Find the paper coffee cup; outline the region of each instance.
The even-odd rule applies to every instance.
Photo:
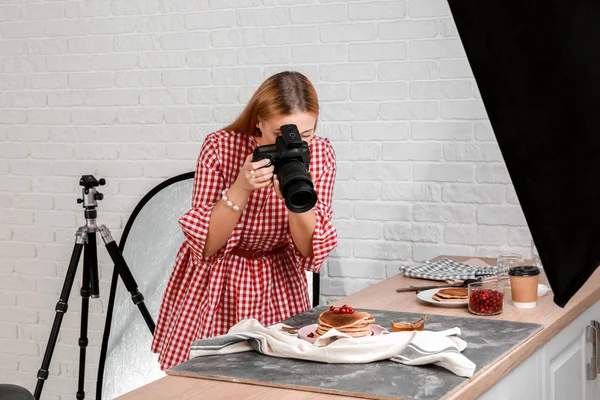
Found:
[[[533,308],[537,306],[538,288],[538,284],[540,272],[539,268],[535,266],[519,266],[510,269],[509,273],[511,285],[511,295],[513,303],[516,308]]]

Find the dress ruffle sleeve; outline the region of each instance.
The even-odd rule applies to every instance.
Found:
[[[325,260],[337,245],[337,232],[332,223],[332,207],[331,209],[333,191],[336,174],[335,157],[332,147],[328,146],[329,160],[328,164],[321,175],[315,178],[314,183],[318,199],[317,203],[313,209],[316,217],[315,229],[313,234],[312,243],[313,254],[308,257],[304,257],[295,245],[290,234],[288,240],[294,251],[295,255],[299,265],[305,270],[317,273],[319,272]]]
[[[241,229],[240,224],[236,225],[231,235],[223,247],[213,255],[206,257],[202,255],[208,232],[212,210],[215,205],[222,197],[222,190],[226,188],[225,179],[219,160],[216,143],[208,136],[203,145],[198,160],[193,191],[192,208],[178,220],[188,244],[193,252],[201,262],[211,262],[222,257],[234,247],[240,239]]]

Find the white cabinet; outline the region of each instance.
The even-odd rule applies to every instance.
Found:
[[[594,348],[588,337],[592,320],[600,320],[600,301],[585,312],[573,322],[566,327],[547,343],[543,348],[542,366],[544,374],[543,391],[543,399],[556,400],[562,399],[577,400],[599,400],[600,375],[594,380],[588,380],[588,364],[594,360],[593,356]]]
[[[495,385],[482,394],[478,399],[493,400],[539,400],[543,399],[542,392],[542,375],[539,366],[541,362],[541,353],[539,350],[504,377]]]
[[[564,342],[558,345],[562,347],[566,344],[565,348],[551,349],[547,350],[545,356],[547,361],[544,366],[546,375],[545,398],[552,399],[586,399],[587,386],[586,377],[586,350],[585,335],[578,329],[574,338],[569,337],[565,338]]]
[[[587,374],[588,364],[592,361],[593,345],[588,339],[590,325],[593,320],[600,321],[600,302],[597,302],[574,321],[556,335],[541,348],[487,391],[478,398],[486,400],[518,400],[522,399],[555,400],[600,400],[600,374],[593,380],[587,380]]]

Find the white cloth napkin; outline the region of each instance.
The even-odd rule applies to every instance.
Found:
[[[427,331],[393,332],[386,334],[361,338],[353,338],[334,329],[329,330],[326,334],[318,338],[313,344],[281,330],[283,323],[266,328],[254,319],[246,319],[233,326],[227,334],[212,338],[197,340],[193,343],[190,350],[191,358],[213,355],[243,352],[253,350],[269,356],[284,358],[291,358],[328,363],[367,363],[386,359],[408,365],[423,365],[432,363],[447,369],[459,376],[472,377],[477,366],[461,353],[468,345],[465,341],[457,337],[460,333],[460,328],[455,328],[439,332]]]

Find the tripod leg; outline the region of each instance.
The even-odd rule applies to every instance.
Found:
[[[101,225],[99,228],[100,233],[110,256],[115,265],[117,271],[121,277],[127,289],[132,296],[132,300],[135,305],[137,305],[146,323],[152,334],[154,334],[155,324],[144,302],[144,297],[138,290],[137,284],[120,251],[109,230],[105,225]]]
[[[84,254],[84,262],[86,262],[89,267],[91,288],[91,298],[99,298],[99,284],[98,261],[97,255],[96,234],[95,230],[88,232],[88,239]]]
[[[56,314],[51,331],[49,341],[44,356],[42,364],[37,376],[38,378],[34,394],[36,400],[40,399],[41,394],[45,380],[48,378],[50,362],[54,351],[63,317],[68,308],[68,301],[74,280],[84,244],[87,240],[87,233],[85,227],[80,227],[76,234],[76,240],[59,300],[55,308]]]
[[[78,389],[76,396],[77,400],[83,400],[85,397],[84,385],[86,354],[88,343],[87,333],[88,329],[89,301],[89,297],[99,297],[94,295],[94,290],[97,290],[99,286],[97,271],[97,253],[95,232],[88,232],[88,240],[84,247],[84,256],[81,293],[82,301],[80,333],[79,343],[80,351],[79,366]],[[94,277],[94,268],[96,273]]]

